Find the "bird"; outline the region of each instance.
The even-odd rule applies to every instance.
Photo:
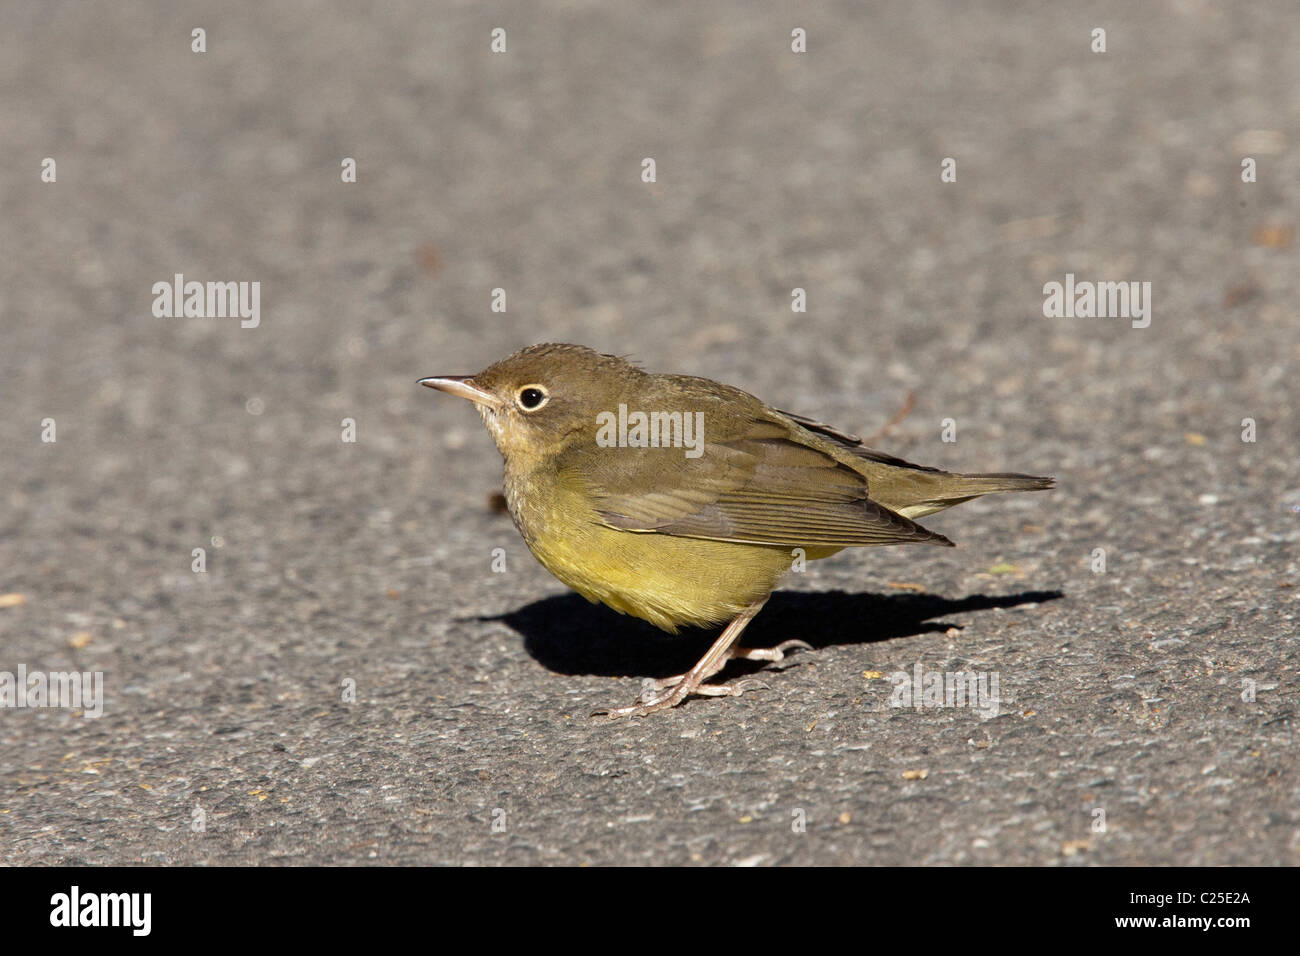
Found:
[[[788,640],[773,648],[742,648],[736,642],[798,558],[817,561],[848,548],[912,543],[952,547],[952,540],[919,524],[918,519],[989,493],[1049,489],[1056,479],[1017,473],[957,474],[903,460],[868,447],[860,438],[808,417],[779,410],[740,389],[702,377],[648,372],[624,358],[574,344],[546,343],[526,347],[475,374],[421,377],[418,384],[467,400],[476,408],[504,460],[503,493],[511,518],[530,551],[549,572],[583,597],[675,633],[681,628],[726,626],[704,656],[685,674],[647,681],[632,705],[600,712],[612,717],[641,717],[675,707],[692,696],[738,696],[754,687],[756,680],[711,681],[733,659],[780,661],[793,650],[812,650],[803,640]]]

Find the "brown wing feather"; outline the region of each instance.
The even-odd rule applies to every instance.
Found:
[[[949,540],[869,499],[866,478],[812,442],[805,442],[783,422],[757,417],[734,429],[735,434],[709,434],[699,458],[686,458],[681,448],[599,448],[584,442],[567,450],[560,465],[568,480],[582,482],[602,522],[622,530],[758,544],[841,547],[922,541],[951,545]]]

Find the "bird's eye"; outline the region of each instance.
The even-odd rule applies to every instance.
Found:
[[[520,408],[526,411],[535,411],[544,405],[548,399],[547,392],[539,385],[528,385],[519,390],[517,397],[517,402]]]

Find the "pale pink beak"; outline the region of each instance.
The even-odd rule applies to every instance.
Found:
[[[428,377],[418,380],[417,384],[436,389],[493,409],[499,409],[503,406],[500,399],[475,385],[470,376],[442,376],[440,377]]]

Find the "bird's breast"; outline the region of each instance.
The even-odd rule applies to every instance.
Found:
[[[515,523],[531,552],[553,575],[586,598],[647,621],[671,633],[682,626],[709,626],[728,621],[750,604],[766,596],[795,559],[789,548],[737,543],[614,529],[603,523],[583,489],[568,484],[553,473],[512,474],[507,467],[504,495]]]

